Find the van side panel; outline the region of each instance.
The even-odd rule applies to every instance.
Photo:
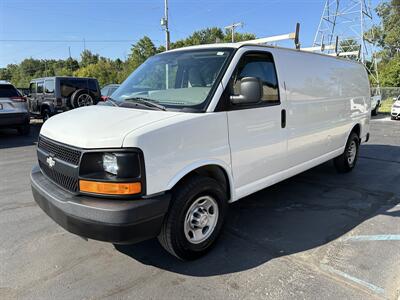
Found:
[[[343,149],[352,128],[357,124],[361,125],[361,137],[365,137],[369,129],[370,101],[370,94],[368,78],[365,69],[361,64],[323,55],[280,49],[275,49],[274,53],[276,64],[284,81],[287,104],[288,152],[288,160],[289,166],[295,166],[322,156],[327,153]]]

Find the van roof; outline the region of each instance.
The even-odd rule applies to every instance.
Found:
[[[305,51],[304,50],[285,47],[269,45],[265,44],[257,44],[249,42],[243,41],[244,42],[228,43],[222,43],[206,44],[191,46],[189,46],[170,50],[166,52],[174,52],[186,50],[206,49],[221,48],[228,48],[237,49],[244,46],[249,46],[253,47],[279,49],[297,52],[301,53],[305,53],[313,55],[321,55],[325,57],[329,57],[334,59],[338,59],[344,61],[352,62],[353,63],[362,64],[361,62],[353,60],[347,59],[344,57],[328,55],[329,54],[324,53]]]

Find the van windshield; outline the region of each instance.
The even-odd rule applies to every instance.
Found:
[[[112,96],[113,100],[120,102],[129,101],[133,101],[136,99],[145,99],[161,105],[168,109],[168,108],[180,110],[186,108],[190,108],[196,110],[203,110],[208,104],[208,100],[214,85],[218,84],[217,79],[222,70],[229,60],[233,49],[225,48],[194,50],[184,50],[159,54],[148,59],[128,77]]]

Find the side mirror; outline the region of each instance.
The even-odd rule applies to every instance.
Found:
[[[260,79],[256,77],[245,77],[241,79],[239,88],[240,90],[240,95],[233,95],[229,98],[233,104],[245,104],[256,103],[260,101],[262,97],[263,91],[262,87],[262,83]]]

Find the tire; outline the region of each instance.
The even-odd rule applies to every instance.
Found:
[[[377,107],[371,111],[371,115],[373,116],[377,116],[378,113],[377,108]]]
[[[47,108],[45,108],[42,112],[43,123],[44,122],[46,122],[51,116],[50,110]]]
[[[358,157],[360,144],[360,140],[358,135],[356,133],[352,132],[349,137],[344,150],[343,154],[342,154],[334,159],[334,163],[336,170],[340,173],[345,173],[349,172],[353,170],[356,164]]]
[[[21,125],[21,126],[17,128],[19,134],[22,135],[28,135],[30,132],[30,125],[29,123],[27,124]]]
[[[396,120],[396,118],[392,116],[391,115],[391,120]]]
[[[85,90],[81,89],[77,90],[72,94],[70,99],[71,105],[74,108],[82,107],[87,106],[94,105],[95,103],[95,101],[92,95]]]
[[[192,260],[200,257],[206,253],[214,246],[222,228],[227,210],[227,197],[225,189],[215,180],[209,177],[197,176],[190,178],[181,184],[173,193],[173,198],[161,229],[158,239],[161,245],[171,254],[182,260]],[[200,227],[194,225],[198,223]]]

